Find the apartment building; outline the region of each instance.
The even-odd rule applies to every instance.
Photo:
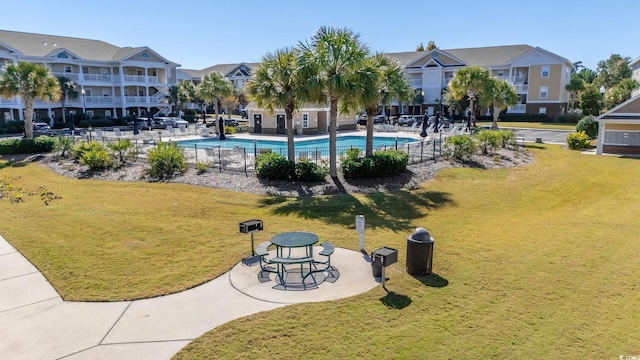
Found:
[[[402,64],[411,86],[420,92],[424,99],[422,104],[395,104],[391,113],[418,113],[414,107],[418,106],[421,113],[427,112],[431,114],[442,106],[442,95],[457,70],[471,66],[477,66],[487,69],[494,77],[505,80],[513,86],[519,96],[519,103],[507,109],[507,113],[546,114],[550,117],[556,117],[567,110],[568,93],[564,87],[569,83],[573,65],[569,60],[540,48],[526,45],[503,46],[457,49],[404,52],[386,54],[396,59]],[[487,109],[483,109],[478,115],[485,115]]]
[[[15,64],[19,62],[41,63],[50,70],[55,77],[63,76],[77,84],[78,97],[66,100],[67,113],[84,112],[91,116],[103,116],[107,118],[121,117],[134,114],[141,115],[152,113],[168,112],[171,108],[166,98],[169,87],[177,84],[177,69],[180,65],[169,60],[147,47],[119,47],[102,41],[50,35],[28,33],[0,30],[0,69],[8,64]],[[0,99],[0,121],[24,119],[22,101],[15,97],[11,99]],[[54,103],[36,101],[34,111],[36,120],[43,119],[58,118],[62,116],[62,107],[60,102]]]

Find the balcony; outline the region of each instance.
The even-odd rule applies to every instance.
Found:
[[[55,77],[61,77],[61,76],[65,77],[70,80],[77,83],[79,80],[79,73],[63,72],[52,72],[52,75]]]
[[[422,88],[422,79],[420,78],[418,79],[410,79],[408,80],[409,84],[412,88]]]
[[[515,89],[517,93],[527,93],[528,91],[528,85],[526,84],[513,84],[513,86]]]
[[[526,111],[526,104],[516,104],[516,105],[508,107],[507,112],[508,113],[525,113]]]
[[[17,99],[14,97],[10,99],[1,98],[0,96],[0,104],[5,105],[17,105],[18,103]]]
[[[83,77],[85,82],[93,82],[110,83],[117,82],[118,76],[109,75],[101,74],[84,74]]]

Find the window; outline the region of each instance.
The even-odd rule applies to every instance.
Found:
[[[150,57],[148,53],[147,52],[143,52],[142,54],[141,52],[141,58],[148,58]]]
[[[550,70],[550,66],[542,66],[541,69],[541,78],[548,78],[549,76]]]
[[[498,71],[497,74],[498,77],[504,77],[504,71]]]
[[[302,127],[304,128],[308,128],[309,126],[309,114],[307,113],[302,113]]]
[[[539,110],[539,114],[546,114],[546,107],[540,107]]]
[[[62,52],[58,54],[57,57],[60,58],[66,58],[64,59],[68,58],[68,56],[65,52]]]
[[[72,70],[71,66],[67,66],[69,65],[65,66],[65,73],[71,73],[72,71]]]
[[[548,98],[548,86],[541,86],[539,90],[539,98],[544,99]]]

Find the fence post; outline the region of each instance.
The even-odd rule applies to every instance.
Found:
[[[219,157],[219,170],[220,174],[222,172],[222,168],[221,153],[221,146],[218,146],[219,154],[218,153]]]
[[[196,164],[198,161],[198,157],[197,144],[194,144],[195,160]]]
[[[420,161],[421,162],[423,162],[424,144],[424,137],[421,143]]]

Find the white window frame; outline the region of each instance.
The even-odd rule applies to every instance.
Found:
[[[302,118],[302,127],[304,128],[308,128],[309,126],[309,113],[303,113],[301,114]]]
[[[546,65],[547,66],[541,66],[541,78],[549,78],[550,74],[550,66]]]
[[[539,107],[539,114],[546,114],[547,112],[546,110],[548,109],[545,107]]]
[[[69,65],[65,65],[64,70],[65,68],[65,73],[72,73],[72,67]]]
[[[542,99],[547,99],[549,94],[549,87],[547,86],[540,86],[539,91],[539,98]]]

